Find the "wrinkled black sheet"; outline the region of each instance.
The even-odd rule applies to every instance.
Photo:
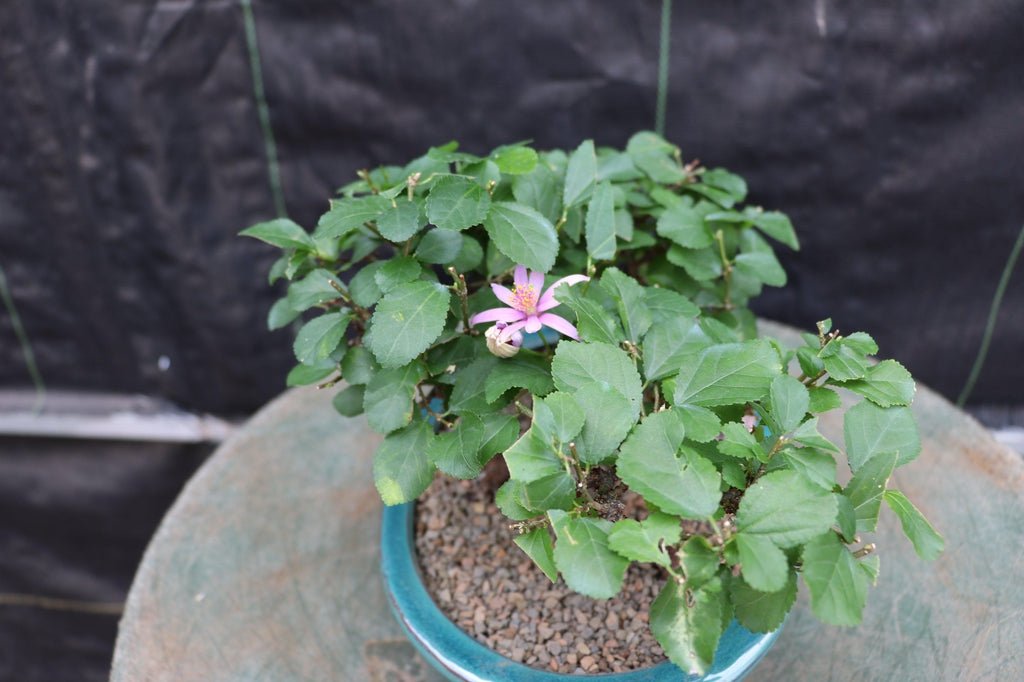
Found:
[[[273,214],[238,2],[9,0],[0,7],[0,253],[46,379],[53,385],[158,394],[192,408],[228,413],[249,412],[281,389],[290,358],[288,334],[263,331],[263,318],[273,296],[263,279],[273,251],[234,233]],[[764,296],[757,308],[765,315],[802,326],[831,314],[843,330],[870,329],[886,354],[904,361],[923,381],[952,396],[965,381],[1000,269],[1024,215],[1024,2],[1017,0],[836,2],[832,0],[701,2],[675,4],[668,134],[692,157],[745,174],[756,201],[792,214],[805,248],[784,258],[792,285]],[[307,225],[324,209],[331,190],[368,164],[400,161],[456,136],[472,151],[527,137],[544,146],[572,146],[585,137],[620,146],[633,130],[652,126],[660,1],[398,1],[255,0],[255,11],[288,208]],[[1024,273],[1011,285],[975,402],[1020,403],[1024,366],[1018,359],[1024,333]],[[0,314],[0,386],[28,383],[8,318]],[[160,355],[171,359],[168,371],[157,369]]]
[[[52,599],[110,603],[124,600],[147,542],[186,479],[194,472],[212,448],[206,446],[0,438],[0,592],[38,595]],[[0,605],[0,680],[15,682],[80,682],[108,680],[119,616],[31,606]]]

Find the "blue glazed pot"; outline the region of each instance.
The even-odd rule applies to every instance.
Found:
[[[511,661],[483,645],[461,630],[444,615],[431,598],[422,580],[415,554],[414,533],[414,503],[384,508],[381,547],[385,588],[393,613],[413,644],[433,667],[454,682],[552,682],[579,681],[581,676],[546,672]],[[624,673],[597,674],[583,677],[599,679],[604,682],[694,682],[701,680],[720,682],[740,680],[763,656],[772,645],[781,629],[768,634],[753,634],[733,620],[721,638],[712,669],[704,678],[685,674],[677,667],[667,662],[653,667]]]

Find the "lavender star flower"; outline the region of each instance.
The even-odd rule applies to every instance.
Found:
[[[499,322],[508,325],[500,330],[498,338],[506,342],[521,330],[530,333],[538,332],[544,325],[574,340],[578,340],[578,332],[574,325],[560,315],[544,312],[557,306],[558,302],[554,297],[554,292],[558,286],[564,284],[573,285],[590,279],[583,275],[571,275],[557,280],[541,294],[545,276],[540,272],[529,272],[524,265],[517,265],[514,271],[514,286],[512,290],[498,284],[491,284],[495,296],[508,307],[493,308],[480,312],[469,319],[470,325],[486,322]]]

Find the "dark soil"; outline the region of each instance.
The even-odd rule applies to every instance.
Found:
[[[647,564],[630,567],[621,594],[610,600],[596,600],[572,592],[561,579],[554,585],[513,542],[510,522],[494,505],[492,494],[479,482],[437,478],[417,506],[416,547],[428,591],[445,614],[471,636],[510,659],[538,668],[563,673],[623,672],[664,662],[665,655],[648,628],[648,609],[664,581],[657,568]]]

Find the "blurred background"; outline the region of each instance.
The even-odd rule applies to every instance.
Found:
[[[309,228],[327,207],[327,199],[359,169],[407,160],[453,138],[473,153],[527,138],[539,148],[574,147],[583,139],[621,147],[634,131],[654,127],[663,1],[323,0],[9,0],[0,9],[0,427],[0,680],[106,680],[121,605],[147,541],[187,478],[230,431],[280,391],[292,362],[290,332],[266,332],[265,316],[276,295],[265,279],[275,249],[235,235],[250,224],[284,213]],[[727,168],[747,178],[751,202],[789,213],[802,240],[801,252],[779,251],[791,283],[766,292],[753,306],[760,315],[805,328],[830,315],[841,330],[866,330],[922,382],[954,401],[964,393],[970,410],[1012,446],[1024,443],[1024,275],[1009,276],[984,366],[971,390],[964,392],[989,319],[989,309],[1024,219],[1024,0],[866,2],[677,0],[670,4],[666,133],[687,159]]]

